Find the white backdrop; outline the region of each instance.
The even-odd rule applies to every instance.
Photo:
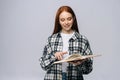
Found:
[[[0,80],[43,80],[45,72],[41,68],[38,60],[42,54],[43,48],[46,42],[48,36],[50,36],[53,30],[54,24],[54,20],[56,12],[59,7],[63,5],[67,5],[72,7],[77,17],[77,19],[79,26],[80,33],[86,36],[90,42],[91,46],[92,49],[94,54],[102,54],[102,56],[94,59],[93,71],[88,75],[85,75],[85,80],[119,80],[120,66],[119,60],[120,52],[120,35],[119,37],[120,31],[119,33],[120,27],[120,0],[0,0]]]

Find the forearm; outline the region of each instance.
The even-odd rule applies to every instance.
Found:
[[[47,70],[51,67],[53,62],[56,60],[55,56],[51,53],[52,54],[48,54],[46,55],[41,57],[40,59],[40,63],[41,67],[45,70]]]
[[[93,67],[92,68],[93,63],[92,59],[88,59],[81,64],[76,67],[83,73],[81,74],[88,74],[92,71]]]

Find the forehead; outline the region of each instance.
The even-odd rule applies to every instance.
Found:
[[[59,15],[59,18],[65,18],[72,17],[72,14],[68,12],[64,11]]]

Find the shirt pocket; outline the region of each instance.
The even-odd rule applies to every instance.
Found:
[[[53,52],[61,52],[63,47],[62,44],[62,42],[53,42],[51,45]]]
[[[71,54],[78,53],[82,53],[83,52],[83,48],[81,43],[77,41],[73,42],[72,41],[69,45],[69,51]]]

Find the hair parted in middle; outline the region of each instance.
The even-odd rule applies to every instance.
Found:
[[[56,14],[55,21],[54,29],[53,34],[60,32],[62,28],[59,22],[59,18],[60,14],[64,11],[71,13],[74,20],[72,27],[72,30],[74,30],[78,32],[79,33],[77,21],[76,16],[74,12],[71,7],[67,6],[61,6],[58,10]]]

